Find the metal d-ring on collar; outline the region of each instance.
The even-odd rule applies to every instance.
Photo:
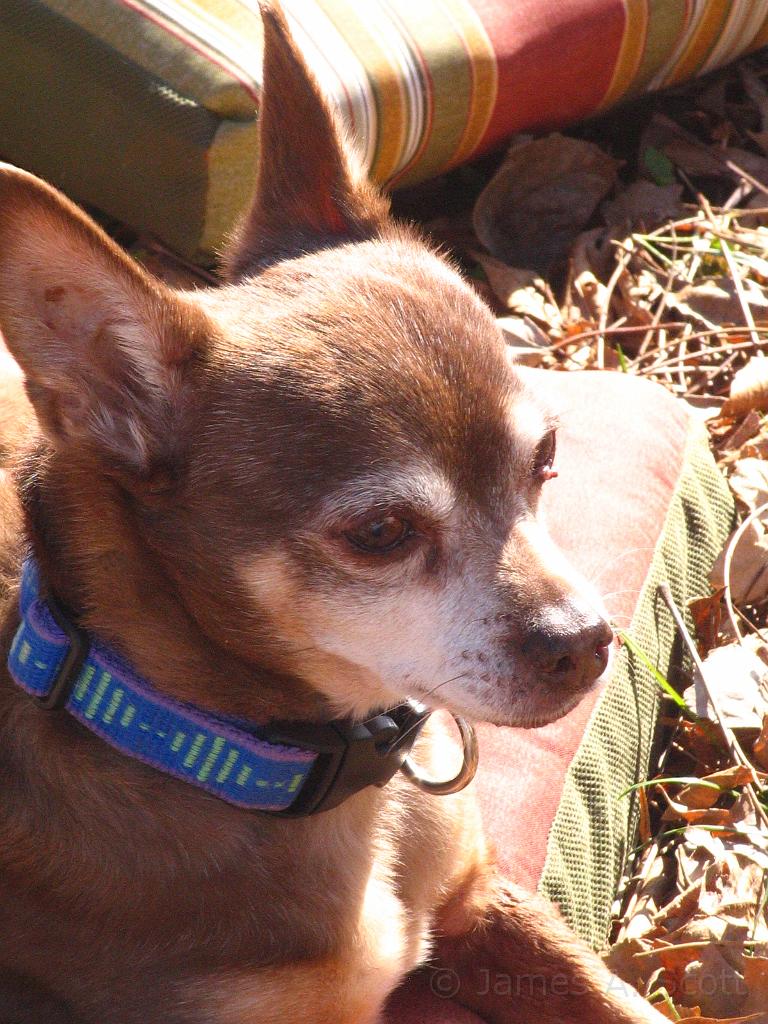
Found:
[[[459,730],[463,746],[463,761],[458,773],[452,778],[440,781],[434,780],[422,774],[409,756],[405,758],[399,769],[417,788],[431,795],[447,795],[459,792],[465,788],[475,776],[479,759],[478,741],[474,727],[465,719],[456,715],[452,715]]]

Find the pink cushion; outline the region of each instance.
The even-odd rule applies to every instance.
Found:
[[[621,374],[528,371],[525,376],[561,417],[556,464],[559,476],[544,487],[543,513],[553,536],[575,565],[600,590],[613,621],[625,627],[632,617],[682,469],[689,419],[685,405],[654,384]],[[478,784],[487,829],[497,844],[501,864],[514,880],[534,891],[540,880],[551,823],[558,806],[563,779],[602,691],[599,687],[565,718],[542,729],[522,730],[480,727],[481,758]],[[506,784],[511,765],[515,765],[514,788]]]

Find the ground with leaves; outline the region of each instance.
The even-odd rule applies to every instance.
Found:
[[[639,788],[642,812],[639,850],[617,903],[613,945],[606,957],[615,971],[636,985],[672,1020],[768,1023],[768,428],[768,55],[761,53],[705,80],[638,103],[573,131],[514,139],[508,150],[395,198],[395,211],[420,222],[456,259],[495,312],[520,362],[564,371],[614,369],[654,379],[690,405],[708,424],[714,453],[736,496],[742,522],[712,571],[712,594],[690,608],[698,637],[688,640],[697,668],[688,691],[669,696],[668,736],[655,779]],[[175,285],[213,280],[206,271],[182,264],[154,242],[109,225],[134,254]]]

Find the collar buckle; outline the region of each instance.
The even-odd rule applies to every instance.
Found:
[[[31,695],[38,705],[48,710],[58,710],[65,707],[89,654],[91,646],[90,639],[85,631],[74,625],[59,603],[49,593],[46,603],[57,626],[67,637],[69,648],[57,672],[50,689],[45,695]]]
[[[318,756],[311,773],[294,803],[283,811],[269,812],[288,817],[306,816],[334,808],[354,794],[370,785],[384,787],[402,766],[431,712],[417,701],[409,700],[399,707],[373,717],[361,723],[355,723],[348,720],[336,720],[322,725],[298,723],[271,724],[258,732],[270,742],[298,746],[315,751]]]

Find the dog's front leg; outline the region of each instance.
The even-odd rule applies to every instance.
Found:
[[[437,994],[453,997],[492,1024],[576,1024],[583,1021],[592,1024],[661,1024],[665,1019],[632,989],[609,972],[597,956],[580,941],[547,903],[499,880],[493,886],[490,899],[465,892],[447,904],[439,920],[440,932],[437,942],[437,963],[431,986]]]

